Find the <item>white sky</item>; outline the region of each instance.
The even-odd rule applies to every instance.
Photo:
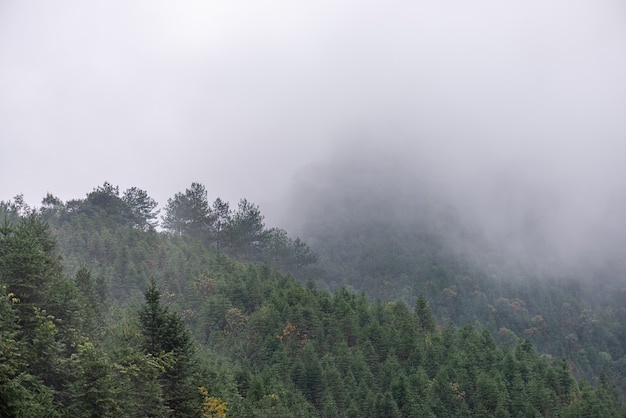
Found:
[[[506,2],[494,0],[354,1],[101,1],[5,1],[0,2],[0,201],[21,193],[35,206],[48,191],[65,200],[82,197],[105,180],[124,189],[135,186],[145,189],[161,204],[196,180],[207,186],[210,199],[220,196],[234,203],[241,196],[260,204],[269,219],[301,167],[329,159],[346,138],[367,138],[383,150],[392,150],[429,167],[440,182],[461,197],[482,192],[477,183],[503,170],[511,170],[526,183],[563,194],[565,204],[584,209],[575,213],[589,219],[601,215],[590,200],[603,201],[623,190],[626,149],[626,5],[622,1],[534,0]]]

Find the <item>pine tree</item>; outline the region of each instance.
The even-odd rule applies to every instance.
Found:
[[[44,305],[49,297],[49,290],[53,283],[61,274],[62,268],[59,257],[56,253],[56,243],[50,231],[49,225],[41,220],[37,215],[31,215],[21,219],[17,225],[12,225],[6,222],[0,227],[0,279],[8,286],[8,290],[16,295],[21,301],[17,306],[18,320],[28,333],[36,324],[32,323],[28,324],[34,307]]]
[[[177,416],[195,416],[199,407],[199,396],[194,381],[193,371],[196,360],[194,347],[191,335],[183,320],[177,312],[169,311],[169,309],[161,304],[160,293],[153,279],[145,294],[145,305],[140,309],[139,316],[143,338],[142,347],[145,353],[157,357],[168,356],[172,361],[167,362],[159,379],[162,389],[164,405]]]
[[[156,220],[159,210],[155,210],[158,205],[155,200],[148,196],[147,192],[136,187],[133,187],[126,190],[121,199],[127,204],[130,218],[131,218],[133,226],[142,230],[149,230],[154,229],[158,222]]]
[[[185,193],[178,193],[172,198],[168,199],[163,218],[163,227],[173,233],[179,235],[188,235],[197,238],[205,238],[212,224],[211,213],[211,208],[208,204],[206,187],[201,184],[193,182],[189,189],[186,189]]]
[[[436,329],[436,322],[428,305],[428,303],[423,295],[420,295],[417,300],[415,308],[415,315],[416,315],[419,327],[424,331],[431,333]]]
[[[13,293],[7,293],[7,287],[3,284],[0,291],[0,417],[36,417],[51,416],[54,412],[52,391],[42,384],[41,380],[32,375],[28,370],[28,363],[25,357],[28,352],[28,347],[25,342],[18,340],[19,328],[16,321],[17,318],[13,307],[21,302]]]

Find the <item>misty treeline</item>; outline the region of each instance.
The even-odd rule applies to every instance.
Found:
[[[59,224],[77,222],[100,222],[99,228],[114,225],[126,226],[143,231],[154,231],[159,228],[179,237],[196,239],[207,247],[243,260],[265,262],[284,271],[293,272],[311,265],[316,261],[315,255],[300,238],[291,239],[285,230],[278,228],[266,228],[259,206],[244,198],[239,201],[236,209],[231,209],[230,204],[219,197],[210,205],[205,186],[195,182],[183,192],[176,193],[174,197],[167,200],[160,224],[158,203],[140,188],[132,187],[120,194],[119,187],[106,182],[102,186],[98,186],[83,199],[73,199],[65,203],[50,193],[44,197],[40,208],[30,208],[21,195],[10,201],[1,203],[5,212],[13,216],[30,213],[39,213],[43,219]]]
[[[550,362],[536,353],[527,339],[510,348],[498,349],[489,332],[469,326],[439,328],[424,298],[419,298],[413,310],[401,302],[375,303],[342,289],[332,295],[272,270],[267,264],[243,264],[216,252],[204,253],[205,260],[190,256],[186,292],[175,295],[165,278],[149,281],[140,304],[119,305],[102,298],[91,272],[83,266],[72,276],[64,274],[50,227],[33,214],[13,224],[4,223],[0,236],[0,276],[4,282],[0,304],[1,325],[0,414],[4,416],[69,416],[73,417],[166,416],[300,416],[349,417],[372,416],[572,416],[619,416],[624,413],[614,386],[603,375],[596,387],[574,381],[565,359]]]
[[[557,242],[568,242],[552,227],[544,228],[549,219],[542,218],[538,206],[551,210],[537,195],[523,188],[520,200],[506,201],[509,196],[518,194],[516,182],[484,177],[480,184],[463,184],[468,189],[460,191],[422,170],[425,161],[417,164],[404,158],[385,160],[383,151],[375,153],[355,147],[324,165],[309,167],[299,175],[294,186],[294,204],[289,208],[298,219],[292,223],[318,256],[318,265],[324,273],[314,283],[332,291],[344,287],[367,294],[371,300],[401,300],[412,306],[420,294],[427,298],[440,325],[478,323],[490,330],[498,344],[514,344],[526,338],[546,357],[569,359],[574,376],[596,382],[604,371],[617,385],[626,400],[626,266],[623,255],[625,247],[610,238],[599,240],[599,233],[584,235],[585,242],[571,243],[581,252],[566,251],[559,256]],[[479,204],[492,181],[504,183],[488,200],[495,205]],[[568,236],[573,237],[587,226],[581,219]],[[616,222],[609,216],[604,222]]]
[[[192,183],[191,187],[168,200],[163,218],[163,228],[177,235],[194,237],[220,252],[235,256],[242,259],[256,261],[275,262],[274,266],[280,266],[292,271],[316,262],[315,256],[301,238],[291,239],[283,229],[277,228],[266,229],[259,207],[244,198],[239,201],[236,210],[232,210],[229,204],[218,197],[213,203],[209,204],[205,187],[198,183]]]
[[[318,255],[319,265],[325,275],[315,283],[332,291],[345,287],[355,291],[363,291],[373,300],[400,300],[412,305],[420,294],[426,296],[440,325],[452,324],[479,323],[492,332],[498,344],[515,344],[524,339],[530,340],[539,351],[550,358],[567,358],[575,376],[596,382],[602,372],[607,373],[624,395],[626,387],[626,285],[620,275],[608,267],[591,273],[581,271],[579,276],[557,276],[545,274],[523,264],[515,266],[500,264],[492,253],[485,252],[479,260],[468,258],[449,246],[441,236],[424,229],[423,225],[406,223],[393,224],[372,221],[341,227],[318,224],[304,235]]]
[[[609,369],[590,384],[572,375],[572,363],[567,356],[551,357],[538,354],[531,342],[533,334],[500,345],[486,326],[469,323],[458,327],[434,314],[427,297],[416,297],[408,304],[400,300],[371,302],[365,294],[356,294],[340,287],[332,293],[315,286],[309,275],[320,270],[300,268],[287,275],[274,268],[274,259],[257,261],[250,248],[238,255],[232,246],[218,245],[207,222],[200,228],[156,231],[156,206],[131,221],[125,195],[105,183],[80,200],[63,203],[47,195],[41,208],[28,208],[20,197],[0,204],[0,297],[0,416],[69,416],[74,417],[165,416],[242,417],[251,416],[327,417],[498,416],[620,417],[626,414]],[[169,200],[166,212],[195,192],[193,187]],[[440,277],[423,272],[428,282]],[[453,286],[451,281],[436,286]]]

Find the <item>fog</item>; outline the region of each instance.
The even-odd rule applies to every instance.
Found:
[[[195,181],[205,184],[210,196],[234,201],[241,196],[260,204],[269,224],[297,228],[304,215],[332,204],[337,196],[353,195],[354,204],[375,202],[419,210],[426,193],[434,211],[449,208],[493,240],[504,240],[520,248],[544,248],[568,259],[619,253],[626,230],[623,215],[626,203],[623,160],[626,153],[626,6],[620,1],[530,1],[511,3],[492,1],[360,1],[299,3],[263,0],[254,2],[192,1],[27,2],[7,1],[0,3],[0,195],[2,201],[21,193],[35,206],[48,191],[64,200],[81,197],[105,180],[124,188],[139,186],[161,203]]]
[[[495,262],[504,267],[526,266],[537,272],[565,277],[580,276],[608,269],[614,274],[624,274],[623,256],[626,252],[626,230],[623,218],[626,208],[626,191],[611,171],[598,168],[595,179],[585,177],[576,166],[557,168],[532,162],[513,161],[505,163],[487,162],[467,153],[468,165],[455,163],[452,154],[448,162],[432,161],[419,147],[389,148],[379,143],[364,145],[361,140],[358,146],[342,146],[328,161],[303,168],[295,179],[290,201],[287,229],[299,233],[317,245],[324,240],[351,234],[367,234],[367,224],[375,227],[368,231],[378,231],[380,227],[396,228],[405,234],[415,230],[415,239],[424,239],[423,233],[438,235],[438,241],[464,257],[480,262]]]

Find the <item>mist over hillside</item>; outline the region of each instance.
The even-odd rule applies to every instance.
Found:
[[[475,152],[445,149],[433,142],[401,143],[391,140],[384,145],[361,142],[337,149],[333,159],[301,171],[295,182],[291,211],[292,231],[297,231],[317,254],[323,273],[315,284],[334,291],[343,287],[365,293],[371,300],[398,300],[413,304],[421,294],[427,298],[440,325],[477,323],[493,332],[499,344],[506,345],[526,338],[548,357],[571,357],[576,376],[592,377],[602,370],[619,369],[624,360],[624,298],[626,294],[626,271],[623,260],[624,248],[621,189],[608,166],[595,165],[593,172],[580,172],[584,160],[537,164],[520,157],[507,160]]]
[[[300,171],[295,178],[289,213],[285,217],[290,228],[313,240],[322,240],[333,234],[370,224],[412,228],[418,225],[462,255],[476,259],[488,253],[497,255],[500,263],[522,264],[558,276],[576,275],[610,267],[614,273],[623,273],[621,260],[626,248],[625,222],[622,218],[626,203],[624,186],[619,184],[612,167],[598,165],[592,170],[585,170],[586,159],[541,161],[542,155],[534,155],[532,159],[499,159],[482,151],[471,153],[422,142],[377,141],[373,142],[356,141],[336,148],[335,154],[327,162],[308,166]]]
[[[206,185],[211,194],[232,201],[243,195],[261,205],[270,220],[294,172],[309,164],[328,164],[340,168],[343,156],[351,155],[352,167],[364,156],[358,175],[371,168],[394,186],[400,177],[380,167],[379,157],[392,154],[417,175],[404,181],[409,184],[424,176],[429,187],[451,194],[450,199],[496,235],[539,219],[538,229],[563,253],[586,251],[589,234],[602,252],[613,246],[611,233],[620,237],[623,228],[615,223],[625,202],[622,183],[626,128],[623,111],[626,107],[626,15],[622,1],[578,2],[533,0],[511,4],[490,0],[472,2],[326,1],[304,4],[267,0],[253,3],[175,3],[159,1],[130,5],[125,2],[87,3],[68,0],[57,4],[8,1],[0,3],[0,109],[2,113],[0,167],[1,201],[22,193],[32,206],[50,191],[66,202],[105,180],[124,187],[137,186],[146,190],[161,204],[194,180]]]
[[[626,3],[621,0],[432,1],[362,0],[301,2],[270,0],[249,2],[3,1],[0,7],[0,416],[225,416],[251,417],[422,416],[626,416],[626,169]]]

